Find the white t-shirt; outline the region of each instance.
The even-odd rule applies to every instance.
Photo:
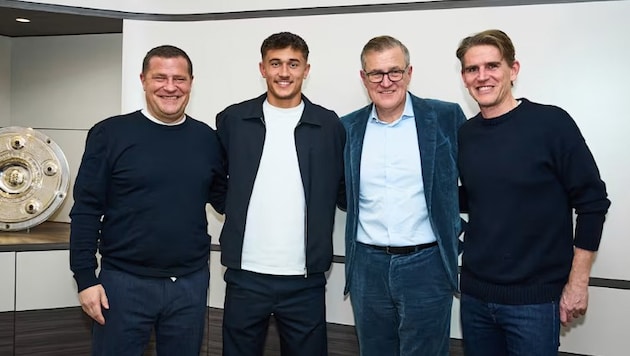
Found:
[[[299,106],[287,109],[274,107],[265,101],[263,108],[266,130],[261,160],[254,184],[248,210],[243,244],[241,268],[252,272],[275,275],[299,275],[305,273],[305,195],[298,163],[294,132],[304,108],[303,101]]]

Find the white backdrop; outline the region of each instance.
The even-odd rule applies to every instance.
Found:
[[[469,117],[477,112],[476,104],[470,99],[461,82],[458,62],[454,53],[461,38],[484,29],[497,28],[504,30],[514,41],[521,69],[514,93],[532,100],[561,106],[572,115],[580,127],[598,163],[613,203],[606,223],[602,245],[593,272],[594,277],[630,280],[630,264],[627,254],[630,244],[623,226],[623,217],[630,215],[630,195],[623,184],[630,180],[630,168],[624,156],[628,148],[626,136],[630,127],[624,104],[630,96],[627,82],[630,77],[630,67],[626,63],[630,55],[628,42],[630,1],[601,2],[415,11],[192,22],[174,22],[124,21],[123,37],[122,112],[130,111],[143,106],[143,95],[138,77],[143,56],[153,46],[167,43],[179,46],[188,52],[193,61],[195,78],[189,114],[214,126],[214,116],[226,106],[258,95],[266,89],[258,71],[260,44],[269,34],[280,31],[291,31],[300,35],[309,43],[311,71],[303,91],[310,99],[334,110],[341,116],[369,102],[359,78],[359,53],[365,42],[376,35],[387,34],[397,37],[409,47],[414,71],[410,89],[416,95],[458,102]],[[335,237],[335,254],[343,254],[342,221],[338,221]]]
[[[630,53],[627,37],[630,27],[625,21],[630,13],[630,1],[601,2],[360,14],[195,22],[159,22],[125,21],[124,34],[6,39],[0,49],[0,85],[11,81],[10,105],[0,108],[0,112],[10,111],[10,124],[39,128],[63,147],[75,176],[87,129],[104,117],[141,108],[144,102],[138,77],[142,56],[153,46],[170,42],[190,52],[195,64],[195,83],[189,113],[213,125],[215,114],[227,105],[260,94],[266,88],[258,73],[259,45],[272,32],[287,30],[303,35],[311,47],[312,74],[305,84],[305,93],[316,102],[330,107],[342,115],[368,102],[358,76],[360,48],[374,35],[391,34],[403,40],[411,50],[414,73],[411,88],[415,94],[459,102],[470,117],[477,111],[463,88],[454,51],[461,37],[492,27],[501,28],[513,37],[523,67],[515,89],[517,95],[562,106],[574,116],[594,153],[613,201],[598,259],[594,268],[594,277],[630,280],[629,246],[621,220],[630,213],[630,195],[622,186],[629,178],[627,158],[621,156],[629,146],[625,138],[630,124],[621,109],[630,93],[627,84],[630,70],[625,63]],[[630,309],[623,307],[630,296],[630,291],[615,288],[590,287],[589,313],[575,325],[562,331],[561,350],[586,355],[615,356],[627,353],[627,332],[630,328]],[[174,13],[190,13],[193,1],[201,13],[211,3],[221,7],[230,2],[203,2],[188,0],[178,2],[146,0],[98,2],[87,0],[46,2],[81,6],[108,6],[119,11],[132,11],[129,6],[142,6],[151,13],[166,13],[165,4],[171,3]],[[342,298],[344,264],[334,263],[328,278],[327,293],[327,320],[334,323],[353,324],[349,300]],[[58,285],[72,285],[71,276],[59,277],[60,271],[67,272],[67,258],[59,255],[55,264],[43,273],[38,258],[24,260],[40,279]],[[209,306],[222,308],[224,287],[218,252],[212,252]],[[245,0],[232,2],[255,9],[290,7],[289,3],[306,5],[317,1],[271,0],[267,2]],[[335,254],[343,254],[343,216],[340,212],[335,231]],[[451,337],[461,338],[458,319],[459,302],[454,300]],[[53,219],[67,222],[72,199],[68,199]],[[215,218],[210,224],[215,243],[220,227]],[[55,300],[46,307],[68,306]],[[76,292],[67,297],[77,306]],[[24,291],[29,295],[40,295],[36,289]],[[9,98],[0,90],[0,102]]]

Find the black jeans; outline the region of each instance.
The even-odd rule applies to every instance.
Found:
[[[327,356],[326,314],[325,309],[325,291],[326,279],[323,273],[305,276],[281,276],[261,274],[240,270],[228,269],[223,277],[227,284],[226,289],[223,326],[223,356],[262,356],[270,317],[273,313],[275,318],[280,338],[281,352],[282,356]]]

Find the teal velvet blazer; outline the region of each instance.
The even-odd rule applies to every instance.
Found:
[[[459,213],[457,157],[457,130],[467,120],[458,104],[430,99],[424,99],[411,95],[416,124],[423,176],[417,178],[423,180],[430,222],[436,236],[442,260],[454,292],[458,289],[457,277],[458,269],[458,237],[463,229]],[[373,103],[341,118],[346,131],[346,145],[344,151],[347,210],[345,241],[345,259],[346,283],[344,293],[348,293],[353,269],[362,261],[354,261],[359,209],[360,164],[364,137],[368,120]]]

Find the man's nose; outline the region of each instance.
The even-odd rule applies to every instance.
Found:
[[[394,83],[389,77],[389,73],[385,73],[384,75],[383,73],[383,78],[380,84],[381,86],[386,87],[387,87],[393,84]]]
[[[283,64],[282,66],[281,64],[279,71],[279,75],[284,76],[282,77],[289,76],[289,68],[288,64]]]
[[[488,73],[485,68],[481,67],[483,68],[479,68],[478,75],[478,79],[481,80],[486,80],[488,77]]]

